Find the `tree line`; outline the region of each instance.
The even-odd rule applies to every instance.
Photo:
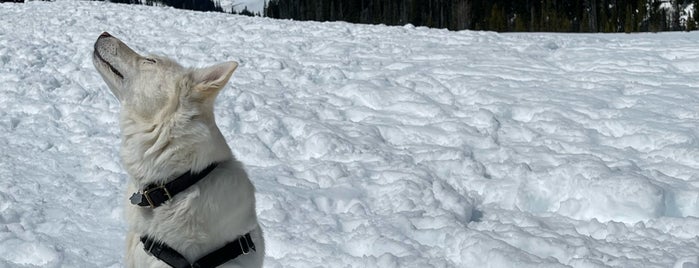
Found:
[[[486,30],[502,32],[514,31],[559,32],[628,32],[696,30],[699,17],[699,0],[521,0],[513,1],[505,0],[316,0],[271,0],[266,4],[263,14],[268,17],[284,19],[326,21],[345,21],[355,23],[398,25],[408,24],[454,30]],[[685,10],[693,4],[693,10]]]
[[[354,23],[397,25],[409,24],[454,30],[485,30],[503,32],[652,32],[664,31],[697,30],[699,15],[699,0],[519,0],[515,1],[505,0],[268,0],[261,14],[250,12],[246,7],[241,11],[232,8],[231,13],[252,16],[263,16],[281,19],[324,21],[344,21]],[[133,4],[162,5],[191,10],[224,12],[218,0],[106,0],[112,2]]]
[[[210,0],[106,0],[113,3],[134,4],[142,4],[151,6],[156,5],[162,5],[169,6],[174,8],[191,10],[202,11],[206,11],[223,12],[223,9],[218,1]]]
[[[200,11],[221,12],[225,12],[220,4],[219,0],[105,0],[113,3],[134,4],[140,4],[152,6],[155,5],[160,5],[169,6],[174,8]],[[255,13],[251,11],[246,7],[239,11],[234,7],[231,8],[230,14],[237,14],[249,16],[261,16],[261,13]],[[104,0],[96,0],[99,1],[106,1]],[[6,0],[0,0],[1,1],[8,1]],[[13,0],[16,1],[20,0]]]

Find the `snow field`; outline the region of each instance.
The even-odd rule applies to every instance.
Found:
[[[106,30],[140,52],[168,55],[189,67],[233,59],[242,63],[216,103],[217,121],[237,157],[245,164],[258,191],[258,211],[267,241],[266,267],[699,267],[699,78],[699,36],[695,33],[636,34],[632,35],[507,34],[476,32],[452,32],[410,26],[398,27],[284,21],[148,7],[91,2],[30,2],[23,4],[0,4],[0,178],[0,267],[122,267],[125,223],[121,216],[127,177],[118,161],[118,105],[94,69],[89,56],[95,38]]]

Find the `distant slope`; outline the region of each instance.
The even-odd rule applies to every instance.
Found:
[[[263,14],[264,5],[266,0],[221,0],[220,3],[223,8],[228,12],[234,7],[238,12],[242,11],[246,6],[249,11],[254,13],[258,13]]]

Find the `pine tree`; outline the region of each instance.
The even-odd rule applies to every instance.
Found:
[[[242,15],[249,16],[254,16],[254,14],[249,10],[247,6],[245,6],[243,10],[238,14]]]
[[[452,23],[450,29],[457,30],[465,29],[469,29],[471,25],[470,26],[471,10],[471,0],[458,0],[453,2],[452,17]],[[415,2],[412,0],[409,9],[409,13],[413,13]]]
[[[507,22],[504,14],[504,10],[496,4],[494,4],[491,9],[489,20],[489,30],[497,31],[498,32],[502,32],[506,30],[507,28]]]
[[[660,8],[661,2],[658,0],[653,0],[650,5],[649,16],[649,31],[653,32],[657,32],[662,30],[661,27],[661,12]]]
[[[689,32],[690,31],[698,30],[697,29],[697,27],[696,22],[694,18],[690,16],[690,17],[687,18],[686,26],[685,30]]]
[[[581,23],[580,32],[591,32],[591,30],[589,12],[584,12],[583,11],[582,16]]]
[[[527,31],[526,24],[526,23],[523,16],[516,15],[515,18],[515,31],[519,32],[523,32]]]
[[[638,27],[638,31],[648,31],[648,7],[647,0],[639,0],[636,2],[636,6],[638,11],[637,17],[637,21],[636,23]]]
[[[589,15],[589,25],[589,32],[598,32],[598,24],[599,22],[597,14],[598,14],[597,1],[598,0],[586,0],[586,6],[587,12]]]
[[[685,29],[687,32],[697,30],[698,25],[697,24],[697,8],[699,8],[698,3],[699,5],[699,1],[695,0],[694,0],[689,3],[694,6],[690,9],[687,15]]]
[[[625,14],[624,29],[625,33],[630,33],[635,31],[634,26],[634,18],[631,6],[630,4],[627,4]]]
[[[680,24],[681,11],[682,11],[680,7],[679,0],[672,0],[672,8],[673,8],[672,12],[671,27],[673,31],[677,31],[681,30],[681,22]]]

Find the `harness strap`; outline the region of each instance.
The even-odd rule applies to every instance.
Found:
[[[164,243],[155,240],[147,236],[142,236],[140,240],[144,245],[144,250],[151,255],[166,263],[174,268],[213,268],[232,260],[242,255],[246,255],[255,250],[255,246],[251,238],[250,233],[241,236],[237,239],[210,253],[191,264],[178,252]]]
[[[193,173],[189,171],[182,175],[167,183],[158,185],[159,184],[153,184],[149,185],[141,192],[137,192],[132,195],[130,199],[132,204],[144,207],[156,208],[172,198],[177,194],[185,190],[201,180],[217,167],[218,163],[213,163],[203,170],[197,173]]]
[[[160,260],[166,263],[174,268],[192,268],[191,264],[181,254],[164,243],[158,242],[151,238],[146,236],[142,236],[140,240],[144,245],[144,249],[147,253]]]

